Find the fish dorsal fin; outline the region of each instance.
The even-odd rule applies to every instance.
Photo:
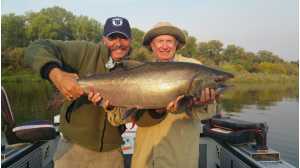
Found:
[[[125,67],[131,68],[129,69],[140,66],[141,65],[145,64],[146,63],[134,60],[126,60],[122,61],[122,62]]]

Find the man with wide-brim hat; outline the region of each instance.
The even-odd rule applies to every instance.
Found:
[[[184,46],[186,42],[186,38],[184,32],[182,31],[178,28],[174,26],[167,22],[160,22],[157,24],[151,29],[146,33],[143,39],[143,45],[149,49],[151,50],[150,44],[154,38],[160,35],[170,35],[176,38],[178,44],[176,47],[176,49],[180,49]]]
[[[153,46],[151,46],[155,38],[168,35],[170,37],[168,38],[173,38],[176,40],[176,44],[173,48],[172,53],[168,53],[164,56],[158,52],[153,52],[155,58],[156,58],[157,61],[175,61],[189,62],[201,64],[201,62],[197,60],[185,57],[179,54],[176,54],[176,51],[181,49],[185,46],[186,42],[186,36],[184,32],[179,28],[173,25],[168,22],[159,22],[144,35],[143,41],[143,45],[148,49],[151,51],[153,51]]]
[[[189,117],[183,112],[177,111],[176,104],[180,98],[170,103],[166,110],[147,111],[149,113],[143,113],[137,122],[138,127],[136,135],[136,140],[132,162],[132,168],[146,168],[150,167],[179,168],[183,167],[188,168],[193,168],[198,167],[199,158],[200,128],[199,118],[204,119],[213,115],[216,110],[214,106],[209,107],[208,104],[214,102],[214,91],[206,88],[204,93],[212,96],[202,97],[200,103],[204,104],[208,110],[202,108],[197,110],[193,109],[193,116]],[[171,62],[173,61],[184,62],[201,63],[194,59],[181,56],[176,54],[176,51],[184,46],[186,42],[185,35],[181,29],[167,22],[159,22],[145,34],[142,44],[152,52],[155,59],[160,62]]]

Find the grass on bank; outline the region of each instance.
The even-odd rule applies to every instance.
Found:
[[[235,77],[229,81],[231,82],[229,83],[249,83],[249,84],[253,83],[257,84],[272,83],[287,83],[285,82],[294,83],[299,83],[299,79],[298,76],[294,75],[275,74],[256,73],[238,73],[240,74],[235,74]]]

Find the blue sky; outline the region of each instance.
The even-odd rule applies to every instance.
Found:
[[[22,14],[29,11],[38,11],[43,8],[51,7],[56,5],[64,8],[76,15],[83,15],[91,17],[104,24],[106,18],[113,16],[122,16],[128,18],[132,26],[140,29],[146,31],[159,21],[168,21],[186,30],[200,41],[219,40],[225,45],[234,44],[244,48],[247,51],[256,52],[263,49],[271,51],[286,60],[298,60],[299,51],[298,37],[299,28],[298,7],[298,0],[201,0],[173,0],[171,1],[157,0],[146,1],[138,0],[47,0],[1,0],[1,14],[11,13]]]

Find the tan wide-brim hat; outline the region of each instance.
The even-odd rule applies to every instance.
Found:
[[[186,43],[186,39],[184,34],[182,30],[181,30],[177,27],[174,26],[168,22],[159,22],[151,29],[147,32],[145,34],[143,40],[143,45],[150,50],[151,50],[150,44],[152,40],[156,37],[160,35],[170,35],[175,37],[179,43],[177,47],[177,50],[182,48],[185,44]]]

